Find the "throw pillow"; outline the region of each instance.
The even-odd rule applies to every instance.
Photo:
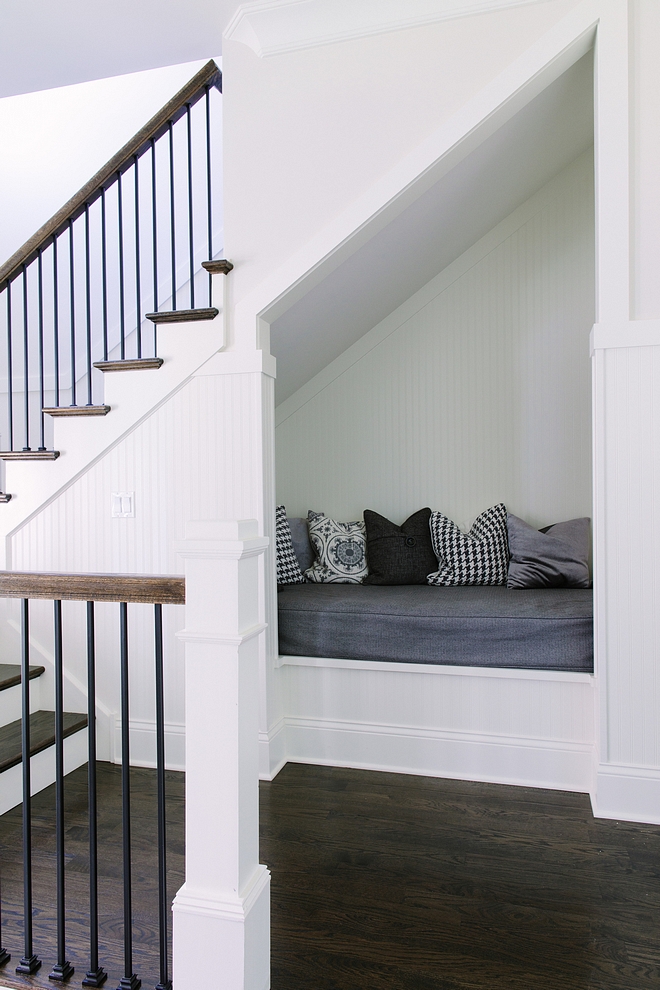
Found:
[[[507,588],[514,589],[564,587],[590,588],[589,560],[590,540],[590,519],[585,517],[549,526],[538,531],[515,515],[508,514],[507,521],[510,552],[511,557],[508,571]]]
[[[398,585],[427,584],[427,574],[438,566],[432,547],[429,523],[431,515],[431,508],[424,508],[413,514],[400,527],[374,511],[365,509],[364,516],[369,574],[364,580],[364,584],[381,585]]]
[[[288,517],[288,521],[294,550],[300,566],[301,571],[304,571],[313,565],[315,558],[315,552],[310,542],[308,524],[307,519],[299,517]]]
[[[286,510],[284,506],[276,506],[276,545],[277,579],[278,585],[305,583],[305,579],[300,568],[298,560],[293,547],[290,527],[286,515]]]
[[[433,549],[440,565],[437,571],[428,575],[428,584],[441,586],[506,585],[508,565],[507,514],[505,505],[500,503],[481,513],[474,522],[468,534],[464,534],[455,523],[439,512],[432,512],[430,526]]]
[[[363,521],[341,522],[328,518],[323,514],[310,511],[308,515],[309,537],[316,554],[316,561],[304,574],[309,581],[316,583],[361,583],[367,574],[365,525]]]

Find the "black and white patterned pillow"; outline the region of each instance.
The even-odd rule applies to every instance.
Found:
[[[276,506],[276,547],[277,569],[277,581],[278,585],[305,583],[305,578],[301,570],[293,545],[290,527],[287,519],[285,506]]]
[[[312,567],[305,571],[305,577],[310,581],[316,583],[361,583],[368,573],[366,554],[366,529],[363,521],[341,522],[328,518],[324,514],[310,511],[308,515],[309,537],[316,554],[316,560]]]
[[[439,586],[506,585],[509,556],[507,530],[507,511],[505,505],[500,503],[482,512],[474,522],[468,534],[464,534],[454,522],[438,511],[432,513],[430,523],[432,545],[440,566],[438,570],[427,577],[428,584]]]

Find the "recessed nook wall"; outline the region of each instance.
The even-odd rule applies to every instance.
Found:
[[[589,334],[594,318],[593,157],[588,150],[441,273],[280,406],[276,414],[277,498],[291,514],[304,514],[311,507],[344,519],[360,518],[366,506],[399,521],[424,504],[441,509],[466,526],[478,512],[501,499],[513,511],[537,525],[591,513],[591,402]]]

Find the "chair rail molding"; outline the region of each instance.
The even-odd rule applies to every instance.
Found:
[[[396,0],[286,0],[258,0],[254,2],[241,4],[224,31],[224,38],[241,42],[249,47],[261,58],[366,36],[434,23],[445,20],[519,6],[541,3],[548,0],[407,0],[405,6]]]

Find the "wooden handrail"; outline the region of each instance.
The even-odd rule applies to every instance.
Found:
[[[52,237],[61,234],[70,220],[74,220],[83,213],[86,206],[90,205],[100,196],[103,189],[112,185],[118,172],[124,172],[132,165],[135,155],[139,157],[149,148],[151,140],[156,140],[166,132],[170,122],[175,123],[186,111],[186,105],[192,105],[202,97],[207,86],[215,86],[221,90],[221,73],[214,60],[210,61],[160,110],[55,214],[0,267],[0,291],[19,274],[23,267],[28,265],[36,258],[40,248],[44,248]]]
[[[162,604],[185,604],[185,580],[184,576],[122,574],[62,573],[0,571],[0,597],[27,599],[98,601]]]

